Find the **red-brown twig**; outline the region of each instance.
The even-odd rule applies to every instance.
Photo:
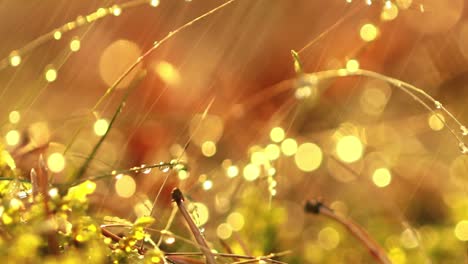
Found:
[[[185,207],[184,201],[184,197],[181,191],[176,187],[172,192],[172,199],[177,205],[180,211],[187,223],[191,231],[200,247],[200,249],[205,256],[207,264],[216,264],[214,257],[211,251],[208,246],[208,245],[200,231],[196,225]]]
[[[46,221],[51,221],[51,222],[55,221],[54,216],[49,207],[48,200],[49,202],[48,185],[48,179],[49,179],[46,165],[43,158],[42,153],[39,157],[38,169],[37,172],[31,169],[31,180],[33,183],[33,189],[36,188],[36,190],[33,190],[33,195],[41,195],[43,200],[44,208],[46,217]],[[60,253],[59,245],[56,232],[58,230],[48,230],[46,234],[47,239],[48,243],[48,248],[51,253],[56,255]]]
[[[305,207],[305,212],[315,214],[320,214],[332,219],[338,222],[343,225],[346,229],[368,249],[370,253],[379,263],[386,264],[392,264],[388,257],[384,249],[369,235],[367,231],[351,220],[338,215],[334,213],[332,209],[329,208],[323,204],[319,201],[307,201]]]

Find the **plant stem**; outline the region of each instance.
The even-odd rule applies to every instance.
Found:
[[[122,99],[118,107],[115,111],[110,121],[107,129],[105,133],[99,140],[83,164],[74,176],[74,180],[79,180],[84,174],[97,153],[97,152],[104,141],[107,137],[110,131],[111,130],[116,119],[121,112],[129,96],[133,90],[140,82],[147,73],[143,72],[137,76],[135,80],[133,80]]]
[[[355,223],[351,220],[338,215],[333,212],[333,210],[324,205],[319,201],[307,201],[305,207],[305,212],[315,214],[320,214],[325,216],[341,224],[357,239],[368,249],[370,253],[379,263],[384,264],[392,264],[388,257],[384,249],[370,236],[366,230]]]
[[[32,169],[33,178],[35,178],[35,185],[37,186],[37,190],[34,191],[38,194],[42,196],[44,206],[45,214],[45,221],[55,222],[54,215],[49,208],[48,179],[48,175],[47,170],[42,154],[39,157],[39,162],[38,166],[37,175]],[[55,255],[58,255],[60,251],[56,232],[58,231],[54,229],[46,231],[45,235],[47,239],[48,243],[48,248],[49,252]]]
[[[211,264],[216,264],[214,257],[206,241],[198,228],[195,224],[193,220],[185,207],[183,193],[176,187],[172,192],[172,199],[177,205],[180,211],[187,223],[191,231],[200,247],[200,249],[204,254],[206,259],[206,263]]]

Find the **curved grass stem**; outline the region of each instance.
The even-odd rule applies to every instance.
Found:
[[[343,217],[335,213],[328,207],[318,201],[307,201],[304,209],[306,213],[319,214],[323,215],[341,224],[358,240],[367,248],[370,253],[379,263],[384,264],[390,264],[392,263],[388,257],[384,249],[370,236],[366,230],[351,220]]]

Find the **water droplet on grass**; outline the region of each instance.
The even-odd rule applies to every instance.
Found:
[[[171,166],[163,162],[162,162],[158,165],[160,165],[159,169],[163,172],[165,173],[169,171],[171,168]]]
[[[142,166],[141,164],[141,169],[143,174],[147,174],[151,173],[152,169],[153,168],[148,168],[144,163]]]
[[[463,154],[467,154],[468,152],[468,148],[465,143],[461,142],[460,144],[459,142],[459,148],[461,153]]]
[[[466,126],[463,125],[459,128],[461,129],[461,133],[463,136],[467,136],[468,134],[468,130]]]

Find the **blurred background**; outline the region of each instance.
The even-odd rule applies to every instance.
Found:
[[[0,56],[0,116],[4,147],[13,154],[21,169],[26,172],[36,164],[38,154],[44,154],[55,183],[68,183],[107,129],[114,114],[126,92],[131,91],[129,97],[86,173],[87,178],[116,170],[116,176],[99,181],[98,192],[93,197],[93,210],[98,216],[113,215],[132,220],[148,213],[158,192],[162,190],[154,211],[159,228],[164,228],[171,212],[170,191],[177,185],[188,195],[194,219],[218,251],[223,251],[221,239],[236,253],[259,255],[291,249],[294,253],[282,259],[289,263],[372,263],[368,253],[343,227],[322,216],[305,215],[302,208],[305,200],[320,198],[338,214],[351,217],[371,234],[386,250],[394,263],[461,263],[466,261],[468,234],[468,158],[460,152],[457,140],[447,129],[447,124],[462,137],[461,128],[431,102],[429,111],[403,91],[381,80],[361,77],[335,77],[303,85],[295,72],[290,50],[297,50],[305,73],[345,68],[351,71],[356,68],[371,70],[415,85],[438,100],[463,123],[467,122],[468,7],[463,0],[403,0],[389,1],[339,0],[321,1],[299,0],[238,0],[179,32],[144,59],[118,86],[116,90],[94,107],[106,91],[130,65],[170,32],[223,3],[219,0],[85,1],[19,1],[0,0]],[[117,172],[132,167],[174,160],[183,160],[189,170],[147,170],[124,174]],[[168,236],[162,249],[173,251],[191,248],[182,241]],[[170,230],[185,237],[191,237],[178,214]]]

